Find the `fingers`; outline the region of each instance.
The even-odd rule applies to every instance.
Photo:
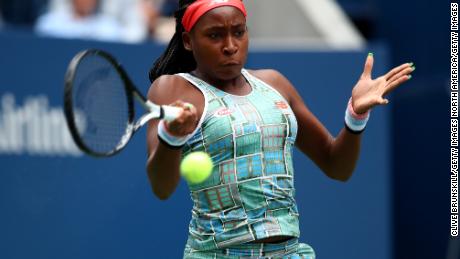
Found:
[[[400,71],[395,74],[388,78],[387,77],[387,82],[390,83],[398,79],[403,76],[408,75],[414,71],[415,70],[415,66],[411,65],[413,63],[407,63],[400,66],[401,67],[402,67]]]
[[[193,104],[185,102],[178,100],[169,105],[179,107],[183,109],[182,113],[177,118],[170,122],[167,122],[167,128],[170,133],[177,136],[184,136],[193,132],[196,126],[197,122],[197,110]]]
[[[192,113],[196,113],[197,110],[196,109],[194,105],[190,103],[185,102],[185,104],[184,102],[182,109],[183,107],[184,111],[191,111]]]
[[[413,65],[412,61],[411,63],[405,63],[395,68],[394,68],[385,75],[384,78],[388,81],[392,81],[391,79],[398,75],[401,75],[402,72],[407,71],[412,72],[415,68]],[[414,69],[410,70],[413,66]]]
[[[398,86],[411,78],[410,72],[411,73],[415,70],[415,66],[411,63],[407,63],[398,67],[400,71],[395,74],[394,74],[387,80],[387,84],[384,91],[384,95],[390,92],[396,88]]]
[[[171,104],[169,105],[176,107],[182,108],[184,112],[187,111],[191,111],[192,113],[196,113],[196,109],[194,105],[190,103],[186,102],[184,102],[181,100],[177,100]]]
[[[407,81],[411,78],[411,75],[405,75],[403,76],[402,76],[388,84],[385,89],[384,95],[390,92],[398,86],[403,83]]]
[[[380,98],[378,101],[379,104],[381,105],[385,105],[389,103],[389,100],[385,98]]]
[[[372,75],[372,70],[374,61],[373,54],[374,53],[369,53],[366,59],[365,65],[364,66],[364,70],[361,77],[364,78],[368,78],[370,79]]]
[[[194,105],[190,103],[184,102],[182,100],[178,100],[171,104],[171,105],[182,108],[183,110],[183,111],[179,116],[177,119],[178,121],[182,122],[186,120],[186,119],[190,119],[190,117],[196,116],[197,111]]]
[[[389,100],[385,98],[381,97],[377,97],[377,96],[374,98],[373,99],[371,107],[373,107],[379,105],[385,105],[389,103]]]
[[[192,105],[181,100],[177,100],[175,101],[169,105],[182,108],[184,108],[184,106]]]

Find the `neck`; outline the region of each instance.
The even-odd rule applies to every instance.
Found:
[[[196,69],[191,73],[193,74],[197,77],[205,81],[209,84],[223,91],[230,93],[245,93],[247,89],[249,86],[246,81],[243,75],[240,73],[234,77],[233,77],[226,79],[216,78],[216,77],[206,73],[204,73],[198,69]]]

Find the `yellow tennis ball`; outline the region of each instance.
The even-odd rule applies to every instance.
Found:
[[[182,161],[180,167],[181,175],[190,183],[196,184],[202,182],[208,178],[212,171],[213,167],[213,163],[209,155],[204,152],[199,151],[197,152],[193,152],[187,155]]]

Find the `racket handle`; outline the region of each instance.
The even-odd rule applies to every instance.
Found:
[[[161,105],[163,112],[163,119],[165,119],[167,121],[171,121],[177,118],[183,111],[183,109],[179,107],[169,106],[163,105],[162,107]]]

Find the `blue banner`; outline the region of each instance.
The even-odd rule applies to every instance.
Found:
[[[0,200],[0,258],[181,258],[188,232],[191,203],[186,185],[183,180],[178,189],[168,201],[160,201],[152,195],[145,170],[146,156],[145,129],[141,130],[118,156],[106,159],[96,159],[82,155],[76,148],[69,135],[62,112],[63,78],[69,61],[78,51],[88,48],[101,48],[113,54],[123,65],[139,89],[145,93],[149,86],[147,73],[152,63],[165,47],[156,45],[124,45],[85,41],[74,41],[39,38],[27,35],[0,34]],[[390,151],[388,109],[379,107],[372,112],[368,128],[364,134],[360,160],[353,177],[345,184],[328,178],[305,156],[296,150],[294,163],[296,182],[296,196],[301,217],[301,240],[314,247],[319,258],[387,259],[391,257]],[[274,68],[282,72],[295,85],[309,108],[330,131],[332,135],[337,135],[343,125],[344,112],[354,84],[362,73],[366,52],[294,52],[254,51],[249,56],[247,69]],[[376,47],[373,51],[375,56],[374,75],[381,74],[387,67],[387,54],[384,47]]]

